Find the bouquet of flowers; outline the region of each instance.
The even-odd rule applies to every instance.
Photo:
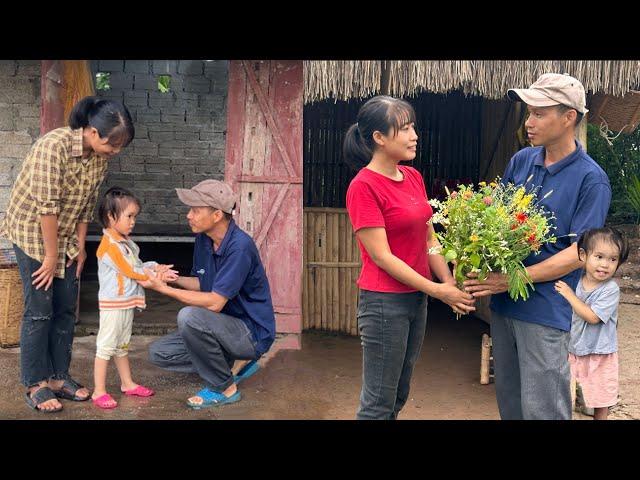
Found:
[[[446,188],[447,196],[444,201],[430,200],[430,204],[438,210],[433,216],[431,222],[444,226],[444,231],[436,235],[442,247],[441,252],[429,252],[443,254],[447,262],[455,262],[454,276],[460,289],[468,273],[476,273],[480,280],[485,280],[490,272],[498,272],[507,275],[509,296],[514,300],[521,298],[525,301],[529,296],[528,287],[534,288],[531,278],[522,262],[533,252],[538,252],[543,243],[556,241],[556,237],[551,234],[553,214],[547,212],[535,199],[539,186],[528,193],[524,186],[504,185],[497,179],[489,184],[481,181],[475,191],[472,185],[460,185],[456,191],[451,192]],[[541,200],[553,193],[551,189]]]

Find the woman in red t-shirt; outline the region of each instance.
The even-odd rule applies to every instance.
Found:
[[[362,256],[362,270],[357,282],[360,289],[357,318],[363,347],[363,382],[357,419],[395,419],[407,400],[413,367],[419,355],[425,334],[427,311],[427,294],[435,297],[450,305],[458,313],[467,313],[475,309],[473,296],[459,290],[444,258],[440,255],[428,255],[428,248],[439,245],[429,221],[432,215],[421,173],[411,167],[401,166],[399,162],[412,160],[416,157],[417,136],[414,126],[416,113],[408,102],[386,96],[376,96],[365,103],[359,111],[356,123],[350,127],[346,135],[343,148],[345,161],[359,172],[349,185],[346,201],[349,214]],[[432,272],[442,283],[432,282]]]

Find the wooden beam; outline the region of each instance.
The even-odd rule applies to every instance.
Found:
[[[260,175],[262,176],[250,175],[241,175],[238,179],[239,182],[250,183],[259,183],[280,184],[284,183],[297,184],[303,184],[303,179],[299,177],[273,176],[268,176]]]
[[[286,195],[290,184],[284,183],[282,187],[278,192],[277,196],[266,219],[263,223],[258,233],[255,238],[255,244],[259,250],[269,230],[277,212],[279,211],[284,199]]]
[[[43,60],[41,63],[41,103],[40,126],[40,134],[42,135],[56,128],[62,127],[65,123],[64,114],[64,71],[63,62],[59,60]]]
[[[589,113],[585,113],[583,118],[579,125],[578,125],[576,133],[576,137],[586,152],[587,150],[587,131],[588,117]]]
[[[343,213],[347,212],[346,208],[342,208],[320,207],[305,207],[303,212],[318,213]]]
[[[307,267],[319,267],[336,268],[357,267],[361,267],[361,262],[307,262]]]
[[[485,385],[490,384],[490,368],[491,346],[491,339],[488,334],[483,334],[481,344],[481,354],[480,377],[480,384]]]
[[[380,93],[383,95],[390,95],[390,61],[381,61],[381,79],[380,86],[381,84]]]

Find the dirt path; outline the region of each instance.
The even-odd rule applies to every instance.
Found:
[[[119,395],[115,369],[110,370],[108,388],[122,404],[112,412],[99,410],[89,403],[64,402],[65,410],[57,414],[45,415],[28,409],[24,403],[18,379],[19,365],[19,349],[0,350],[0,383],[6,387],[0,390],[0,419],[315,419],[354,419],[361,383],[361,348],[358,338],[309,331],[303,335],[303,348],[299,351],[279,351],[261,371],[241,385],[243,401],[216,409],[193,411],[184,406],[184,401],[201,387],[196,375],[167,373],[149,364],[146,358],[147,347],[157,336],[132,336],[131,361],[134,378],[157,391],[155,396],[147,399],[123,398]],[[416,367],[409,400],[399,419],[498,419],[494,385],[479,385],[480,336],[489,328],[484,322],[472,318],[454,319],[432,312],[428,324],[426,341]],[[92,386],[92,367],[95,350],[95,336],[76,337],[71,373],[81,382]]]
[[[267,364],[265,368],[241,386],[243,400],[236,404],[215,409],[191,411],[183,403],[201,387],[197,376],[167,373],[149,364],[146,358],[148,344],[159,337],[133,335],[131,361],[135,377],[139,382],[156,389],[157,395],[148,399],[122,398],[120,407],[112,411],[101,411],[87,403],[65,402],[65,410],[58,414],[46,415],[27,409],[22,397],[23,388],[19,385],[19,349],[0,349],[0,419],[313,419],[354,419],[361,383],[361,348],[358,338],[332,335],[320,332],[306,332],[303,336],[303,348],[299,351],[279,351]],[[430,312],[425,343],[413,377],[410,398],[399,419],[498,419],[494,385],[479,385],[480,342],[482,334],[489,331],[488,325],[478,319],[463,317],[459,322],[434,306]],[[640,240],[634,238],[631,243],[632,251],[628,264],[622,266],[616,278],[623,292],[618,325],[620,372],[620,403],[611,410],[610,419],[640,419]],[[91,386],[95,336],[76,337],[71,372],[83,384]],[[175,323],[175,308],[167,305],[153,312],[155,316],[164,315],[167,324]],[[109,379],[110,392],[117,393],[116,372],[112,367]],[[591,419],[576,412],[575,419]],[[92,324],[87,318],[87,332]]]

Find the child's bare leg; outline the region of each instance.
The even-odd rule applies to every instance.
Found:
[[[601,408],[594,408],[594,420],[607,420],[608,415],[609,411],[609,407],[603,407]]]
[[[95,356],[94,369],[94,390],[92,396],[93,399],[99,398],[101,396],[107,393],[106,390],[106,383],[107,369],[109,361]]]
[[[118,357],[114,357],[114,361],[116,365],[120,377],[121,383],[121,390],[130,390],[135,388],[139,385],[132,381],[132,379],[129,360],[127,355]]]

